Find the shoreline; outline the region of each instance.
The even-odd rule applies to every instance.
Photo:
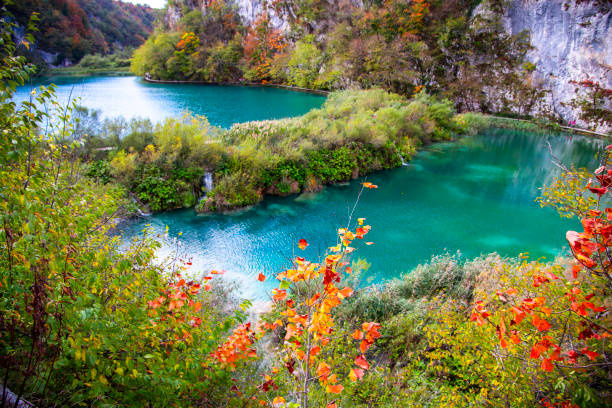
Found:
[[[158,80],[146,77],[139,77],[149,83],[172,84],[199,85],[221,85],[238,86],[261,87],[269,87],[307,93],[323,95],[328,96],[333,91],[320,90],[273,83],[236,82],[232,82],[196,81]],[[599,138],[612,138],[612,134],[607,134],[576,127],[571,127],[560,125],[556,126],[550,126],[531,120],[514,118],[495,115],[482,115],[498,120],[507,120],[528,123],[541,128],[552,130],[556,130],[572,134],[578,133],[589,136],[593,136]]]
[[[320,90],[308,88],[298,87],[287,85],[271,83],[240,82],[225,82],[203,81],[188,81],[166,80],[157,80],[145,76],[140,78],[149,83],[172,84],[197,85],[220,85],[237,86],[260,87],[268,87],[291,90],[292,91],[300,92],[323,95],[329,95],[331,91]]]
[[[570,127],[562,125],[545,124],[530,120],[506,117],[505,116],[489,115],[482,114],[483,116],[488,117],[495,121],[511,121],[520,122],[532,125],[537,127],[543,130],[557,131],[572,134],[580,134],[586,136],[594,137],[600,139],[612,139],[612,134],[607,134],[594,131],[586,129],[575,127]],[[493,127],[500,126],[499,122],[492,125]]]

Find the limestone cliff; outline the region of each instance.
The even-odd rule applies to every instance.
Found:
[[[504,0],[505,13],[502,20],[506,30],[513,35],[527,30],[533,48],[528,54],[527,59],[535,64],[536,69],[531,78],[533,83],[549,90],[544,106],[566,122],[576,120],[578,124],[585,125],[579,121],[579,112],[568,103],[576,96],[576,86],[570,82],[588,79],[598,82],[605,88],[612,89],[612,2],[608,0]],[[206,14],[208,0],[170,0],[165,18],[166,25],[174,29],[186,10],[198,9]],[[232,2],[243,21],[247,25],[253,22],[262,12],[267,0],[225,0]],[[271,12],[273,25],[284,30],[289,30],[289,23]],[[329,18],[312,23],[318,28],[336,24],[333,18],[334,13],[330,13]],[[474,14],[487,13],[488,2],[484,1],[475,9]],[[352,7],[363,7],[363,0],[344,0]],[[341,3],[341,0],[328,0],[331,8]],[[328,30],[312,30],[320,32],[323,37]]]
[[[583,80],[587,78],[600,82],[603,87],[612,89],[612,3],[604,0],[584,0],[580,1],[564,0],[509,0],[503,23],[509,32],[516,34],[524,30],[529,31],[531,44],[534,48],[528,55],[528,59],[536,65],[536,74],[546,88],[550,89],[549,104],[565,121],[574,120],[578,122],[578,113],[566,104],[575,96],[575,85],[570,84],[570,80]]]
[[[168,3],[167,12],[164,18],[164,22],[170,29],[175,29],[184,12],[196,9],[206,13],[208,0],[170,0]],[[258,16],[262,14],[265,0],[229,0],[236,8],[243,22],[248,25],[252,23]],[[287,22],[275,15],[273,11],[270,11],[271,15],[271,24],[276,28],[285,29],[289,28]]]

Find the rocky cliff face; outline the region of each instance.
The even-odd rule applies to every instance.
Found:
[[[206,13],[207,9],[207,0],[174,0],[168,7],[167,12],[164,18],[164,22],[170,29],[176,29],[179,21],[183,15],[183,10],[192,10],[196,9]],[[265,0],[229,0],[238,9],[238,13],[244,23],[248,25],[252,23],[258,16],[262,14]],[[288,23],[271,12],[271,23],[273,27],[285,30],[288,29]]]
[[[528,55],[528,59],[536,65],[536,75],[546,88],[551,90],[548,102],[554,111],[566,121],[575,120],[579,123],[578,113],[567,104],[575,95],[575,86],[569,81],[589,78],[600,83],[605,88],[612,89],[612,3],[605,0],[511,0],[504,17],[505,28],[514,35],[526,29],[530,32],[530,40],[534,48]]]

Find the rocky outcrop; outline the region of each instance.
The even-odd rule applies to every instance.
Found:
[[[167,8],[163,19],[165,26],[173,30],[177,30],[179,21],[183,16],[185,11],[200,10],[206,12],[207,5],[207,0],[171,0],[173,1],[168,1]]]
[[[237,7],[241,17],[246,24],[250,24],[257,19],[258,16],[262,14],[265,0],[232,0]],[[270,22],[273,27],[283,30],[288,30],[289,26],[285,20],[275,14],[274,11],[269,8],[270,18],[271,16]]]
[[[551,91],[548,97],[548,102],[553,110],[566,121],[575,120],[579,123],[578,112],[568,104],[575,95],[575,86],[570,81],[580,81],[588,78],[599,83],[605,88],[612,89],[612,3],[604,0],[509,0],[503,23],[509,33],[516,34],[524,30],[529,31],[533,50],[529,52],[528,59],[536,65],[536,74],[540,82]]]
[[[168,3],[167,11],[164,17],[164,22],[166,26],[173,30],[177,29],[178,23],[182,17],[185,10],[199,10],[203,13],[207,12],[208,0],[175,0]],[[253,22],[262,14],[266,0],[229,0],[236,8],[244,24],[249,25]],[[270,14],[272,26],[286,31],[289,27],[288,23],[274,13],[274,11],[268,8]]]

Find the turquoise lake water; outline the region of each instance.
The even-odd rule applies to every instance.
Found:
[[[373,228],[364,241],[374,241],[374,246],[359,245],[352,258],[365,258],[372,265],[366,276],[374,283],[396,277],[429,260],[432,255],[459,251],[468,258],[495,251],[505,256],[516,256],[527,251],[532,258],[553,258],[565,249],[565,231],[580,227],[577,220],[561,219],[553,209],[540,207],[535,201],[541,186],[550,182],[558,175],[545,142],[550,141],[555,154],[566,163],[589,167],[595,166],[593,155],[602,145],[601,141],[579,137],[535,135],[507,130],[491,130],[477,136],[464,138],[456,142],[432,145],[422,151],[407,166],[370,175],[367,180],[379,185],[378,189],[364,191],[354,215],[365,218]],[[235,213],[198,215],[191,209],[162,213],[123,225],[123,233],[127,236],[137,234],[148,224],[159,233],[169,226],[169,234],[161,253],[168,253],[174,238],[179,238],[180,250],[192,257],[194,272],[221,269],[227,270],[226,276],[241,283],[244,296],[261,300],[273,286],[272,278],[261,284],[255,279],[259,272],[269,275],[288,267],[293,254],[292,245],[304,237],[311,245],[301,253],[315,260],[329,246],[335,244],[335,230],[346,225],[348,215],[358,195],[362,179],[342,185],[330,186],[317,194],[268,198],[258,205]]]
[[[204,85],[152,84],[136,77],[60,77],[48,78],[19,89],[15,99],[21,101],[27,99],[33,86],[48,85],[52,83],[57,85],[57,100],[63,104],[75,98],[80,98],[79,104],[89,108],[101,110],[104,117],[122,116],[127,118],[144,117],[157,121],[170,117],[178,117],[187,111],[199,115],[205,115],[212,125],[228,128],[235,123],[257,120],[274,119],[301,115],[321,105],[325,101],[325,96],[267,87]]]
[[[372,265],[367,274],[368,281],[375,283],[396,277],[429,260],[432,255],[459,251],[468,258],[495,251],[506,257],[528,252],[532,258],[552,258],[565,250],[565,231],[579,227],[578,221],[559,218],[553,209],[540,207],[535,201],[541,186],[551,182],[559,173],[552,164],[546,141],[551,143],[554,153],[566,163],[594,168],[593,155],[603,145],[599,140],[561,135],[544,136],[505,130],[491,130],[474,137],[466,137],[456,142],[432,145],[420,152],[407,166],[370,175],[367,180],[379,185],[378,189],[365,191],[358,203],[354,217],[365,217],[373,228],[365,241],[374,241],[374,246],[360,245],[353,258],[364,258]],[[294,243],[304,237],[311,245],[301,253],[314,260],[335,242],[337,228],[346,226],[348,215],[358,196],[363,178],[343,185],[329,186],[317,194],[283,197],[268,197],[260,204],[234,213],[199,215],[192,209],[168,212],[124,223],[120,228],[126,239],[139,233],[148,225],[160,234],[169,226],[168,238],[164,238],[160,256],[170,253],[177,238],[180,251],[193,259],[192,274],[202,274],[213,268],[227,270],[226,277],[239,283],[245,296],[254,299],[263,299],[274,283],[272,278],[261,284],[255,278],[261,271],[269,276],[290,266]],[[79,104],[102,111],[103,116],[148,117],[155,121],[168,117],[178,117],[186,111],[206,116],[214,126],[229,127],[232,123],[300,115],[324,103],[325,97],[273,88],[226,86],[149,84],[136,77],[66,77],[46,79],[43,84],[56,83],[58,99],[64,103],[71,98],[81,98]],[[16,100],[28,98],[31,87],[20,88]]]

